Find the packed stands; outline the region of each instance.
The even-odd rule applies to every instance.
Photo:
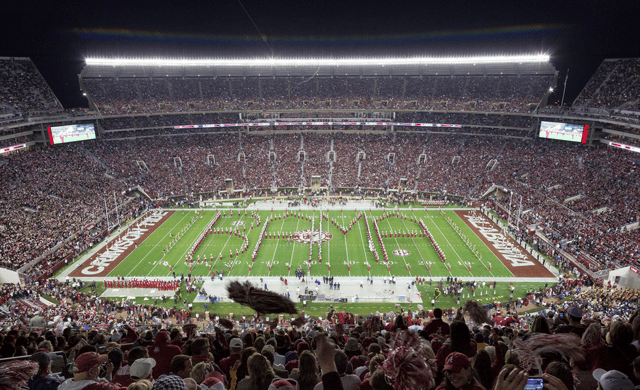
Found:
[[[545,75],[529,75],[517,77],[497,77],[462,76],[452,77],[396,78],[386,80],[382,77],[354,78],[345,77],[321,78],[302,83],[297,78],[283,77],[272,79],[255,77],[239,78],[133,78],[84,78],[83,82],[94,103],[103,115],[144,114],[171,112],[262,109],[316,109],[330,107],[336,109],[356,107],[360,109],[380,108],[413,109],[445,109],[453,111],[514,112],[528,113],[537,106],[552,82],[552,77]],[[380,92],[374,100],[374,82],[385,80]]]
[[[305,187],[310,185],[312,175],[320,174],[323,187],[331,180],[331,188],[398,188],[401,179],[406,179],[405,188],[423,193],[447,194],[463,198],[480,198],[494,183],[509,189],[522,196],[522,220],[520,225],[524,232],[534,225],[555,243],[577,254],[584,252],[596,258],[603,269],[632,263],[639,252],[637,234],[621,228],[638,220],[639,179],[635,160],[626,151],[601,148],[584,149],[577,145],[541,140],[515,140],[418,133],[372,134],[346,133],[256,134],[219,133],[174,137],[159,137],[95,142],[42,149],[6,157],[2,172],[5,210],[3,217],[3,264],[17,269],[67,237],[93,223],[103,212],[103,199],[139,185],[153,198],[164,198],[191,193],[214,193],[226,190],[225,179],[232,179],[235,190],[253,191],[273,187],[299,187],[304,176]],[[325,160],[333,144],[336,160],[332,163]],[[63,216],[64,228],[49,225]],[[305,152],[305,162],[297,161],[300,150]],[[503,198],[497,202],[507,208],[510,201]],[[103,173],[111,175],[115,179],[105,179]],[[127,199],[118,195],[120,204]]]
[[[36,68],[32,61],[28,58],[14,58],[0,57],[0,114],[7,113],[24,113],[26,116],[29,112],[36,111],[62,110],[62,106]]]
[[[640,80],[640,59],[636,58],[628,58],[626,59],[608,59],[603,62],[597,70],[574,103],[574,107],[603,108],[603,109],[622,108],[628,109],[631,111],[637,111],[638,103],[638,80]]]
[[[66,389],[82,380],[89,384],[99,382],[102,389],[137,389],[145,378],[153,382],[153,388],[186,389],[189,384],[208,389],[234,389],[253,388],[257,382],[302,389],[324,388],[389,390],[394,388],[388,381],[415,389],[444,389],[459,383],[468,384],[464,388],[505,390],[524,388],[530,376],[540,375],[557,389],[594,389],[614,375],[619,389],[633,389],[636,381],[633,368],[637,357],[638,291],[595,285],[587,278],[561,278],[558,284],[530,291],[522,299],[479,306],[467,305],[465,310],[416,307],[402,312],[371,313],[367,316],[332,310],[318,320],[305,315],[297,324],[286,317],[271,324],[257,317],[236,319],[232,314],[200,320],[188,309],[168,309],[160,305],[104,300],[78,291],[77,287],[86,287],[83,282],[50,280],[26,285],[3,285],[1,306],[6,312],[5,321],[20,323],[2,336],[0,354],[4,362],[27,357],[36,362],[45,361],[42,370],[35,370],[24,379],[34,376],[30,383],[47,382],[52,389]],[[105,369],[85,374],[86,361],[94,352],[104,353]],[[60,305],[47,306],[37,302],[41,295],[61,301]],[[468,287],[449,280],[438,282],[442,290],[458,285],[465,291]],[[189,288],[196,280],[183,280],[180,289]],[[74,363],[75,369],[68,369],[65,362]],[[521,312],[533,308],[539,312]]]
[[[640,179],[635,155],[601,145],[590,147],[528,137],[539,119],[531,115],[550,84],[551,75],[506,76],[344,77],[224,77],[84,78],[82,82],[102,116],[97,120],[104,131],[98,141],[38,148],[1,157],[0,265],[13,270],[21,268],[28,284],[0,286],[0,323],[14,328],[0,333],[0,357],[10,359],[42,351],[62,353],[78,370],[61,369],[62,376],[54,376],[45,364],[34,380],[52,383],[51,388],[67,389],[72,378],[115,383],[100,388],[125,389],[132,380],[134,359],[153,355],[155,388],[231,389],[258,388],[256,381],[263,381],[265,390],[276,376],[298,382],[298,389],[342,388],[388,390],[391,383],[413,389],[522,389],[529,374],[541,374],[556,389],[596,389],[599,380],[606,386],[606,375],[617,375],[624,389],[640,383],[635,371],[640,324],[637,291],[617,288],[578,272],[521,299],[487,304],[488,321],[478,320],[477,312],[418,308],[363,316],[330,311],[324,319],[270,324],[264,319],[238,320],[229,315],[232,327],[211,317],[199,322],[190,310],[155,305],[105,300],[78,291],[85,283],[47,279],[58,268],[100,240],[116,222],[113,212],[107,227],[103,204],[117,198],[120,220],[136,218],[150,203],[126,198],[126,189],[139,185],[158,203],[190,193],[212,195],[228,190],[225,180],[232,179],[235,190],[247,195],[262,194],[264,189],[308,187],[316,174],[329,192],[352,191],[377,197],[379,190],[404,188],[426,198],[433,194],[462,201],[481,199],[494,184],[512,192],[514,197],[493,195],[480,202],[502,216],[512,215],[517,235],[553,257],[557,248],[569,252],[592,271],[636,264],[640,254],[640,231],[625,228],[639,219]],[[173,129],[180,125],[241,122],[250,115],[263,120],[280,113],[206,112],[257,109],[319,109],[315,112],[286,112],[287,118],[326,118],[320,108],[344,109],[343,117],[355,116],[353,109],[398,109],[396,121],[463,124],[460,128],[421,130],[344,126],[281,129],[269,126],[249,129]],[[579,109],[636,108],[637,60],[605,61],[584,90],[572,115]],[[0,60],[3,111],[55,110],[57,101],[29,60]],[[88,376],[81,369],[90,351],[108,352],[112,362]],[[31,133],[0,141],[0,146],[38,139]],[[536,345],[551,345],[559,352],[530,356]],[[19,134],[31,127],[2,128],[0,136]],[[633,133],[635,129],[609,123],[608,129]],[[539,233],[551,241],[551,248],[538,245]],[[38,299],[46,295],[61,303],[49,306]],[[572,272],[566,259],[555,259],[557,265]],[[619,113],[622,122],[633,122],[633,114]],[[402,344],[413,349],[413,359],[402,353]],[[538,113],[563,114],[563,110],[543,109]],[[532,370],[517,377],[519,364]],[[182,281],[180,287],[193,287],[194,279]],[[604,115],[585,110],[582,118]],[[598,368],[608,372],[600,377],[591,374]],[[338,349],[326,345],[323,333]],[[173,367],[170,357],[182,354]],[[538,314],[520,313],[538,307]],[[21,99],[26,90],[35,97]],[[173,352],[162,357],[160,349]]]

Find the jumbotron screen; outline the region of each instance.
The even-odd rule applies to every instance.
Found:
[[[80,141],[95,139],[96,138],[94,124],[77,124],[75,125],[71,125],[48,127],[49,138],[51,145]]]
[[[541,121],[539,137],[544,138],[575,142],[587,143],[589,128],[589,124],[579,125],[557,122]]]

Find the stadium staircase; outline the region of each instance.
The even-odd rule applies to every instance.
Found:
[[[480,177],[475,180],[475,184],[469,191],[466,198],[470,198],[477,188],[483,181],[488,172],[487,172],[486,168]],[[489,195],[494,192],[498,186],[492,185],[489,190],[485,191],[481,198],[483,198]],[[507,142],[505,142],[494,158],[498,162],[501,155],[503,151],[507,144]]]
[[[89,150],[81,144],[82,145],[79,145],[80,150],[86,155],[91,158],[104,169],[106,173],[113,174],[113,171],[101,160],[91,151]]]
[[[619,62],[607,75],[602,82],[596,89],[593,94],[593,96],[597,96],[599,93],[602,87],[607,84],[612,75],[615,74],[616,71],[619,65]],[[582,95],[589,84],[587,83],[583,89],[575,100],[575,102],[579,102],[581,99]],[[584,101],[584,106],[588,107],[591,100],[591,99]],[[605,63],[603,62],[600,66],[601,66]]]

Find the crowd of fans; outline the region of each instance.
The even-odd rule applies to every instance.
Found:
[[[478,195],[492,183],[502,184],[516,194],[512,203],[510,197],[504,197],[499,201],[506,208],[511,204],[514,215],[520,208],[520,195],[522,199],[522,218],[521,226],[525,232],[532,225],[544,230],[546,236],[564,249],[578,255],[583,252],[598,259],[601,267],[610,267],[634,263],[640,250],[637,230],[629,232],[624,226],[638,221],[639,177],[634,156],[621,150],[612,148],[594,148],[586,149],[571,145],[542,142],[509,141],[499,158],[500,167],[486,174],[476,189]],[[574,196],[580,197],[569,201]]]
[[[62,148],[46,148],[15,154],[3,159],[3,163],[0,176],[3,185],[0,191],[0,202],[3,211],[0,217],[0,263],[3,267],[17,269],[52,249],[66,239],[80,232],[88,232],[104,214],[104,201],[109,201],[113,208],[114,192],[120,205],[128,201],[121,193],[125,188],[123,183],[117,180],[105,178],[103,168],[93,158],[82,152],[83,146],[71,145]],[[121,205],[120,216],[124,219],[133,215],[137,205]],[[83,243],[74,242],[74,247],[85,247],[92,239],[89,233]],[[57,256],[66,253],[64,246]]]
[[[639,107],[638,98],[638,91],[640,87],[637,82],[640,78],[640,58],[626,58],[624,59],[608,59],[603,62],[589,81],[580,95],[574,103],[574,107],[604,108],[602,109],[623,108],[632,111],[637,111]]]
[[[202,390],[341,389],[406,390],[410,389],[523,390],[539,377],[548,389],[569,390],[632,390],[640,381],[640,315],[637,291],[595,284],[587,276],[571,277],[567,275],[554,285],[531,291],[522,299],[480,307],[467,303],[464,309],[415,308],[400,312],[374,313],[365,316],[331,310],[318,320],[303,314],[296,320],[285,318],[270,322],[266,319],[253,318],[236,320],[231,313],[223,319],[207,312],[202,322],[190,310],[105,300],[78,291],[78,283],[33,278],[26,286],[3,285],[0,306],[7,311],[4,322],[12,325],[0,331],[0,356],[5,359],[27,358],[27,363],[14,360],[0,372],[0,380],[14,379],[14,389],[24,384],[30,389],[175,390],[198,389]],[[38,303],[41,294],[55,298],[61,304],[49,306]],[[536,312],[520,313],[531,305],[540,309]]]
[[[516,193],[515,200],[505,197],[495,201],[505,210],[511,205],[513,215],[521,215],[520,227],[525,235],[531,234],[533,225],[556,245],[577,255],[584,254],[595,258],[600,269],[633,263],[640,252],[637,232],[622,227],[638,221],[640,190],[637,163],[628,152],[611,148],[583,148],[577,145],[538,139],[529,140],[413,133],[311,133],[286,134],[220,133],[173,137],[156,137],[73,144],[21,153],[3,158],[1,199],[4,212],[0,217],[0,263],[15,270],[80,231],[85,231],[104,215],[104,198],[112,202],[114,192],[120,205],[125,202],[124,189],[140,186],[154,199],[191,194],[209,194],[227,190],[227,179],[233,180],[233,189],[253,192],[264,189],[310,187],[312,176],[320,176],[322,187],[331,183],[331,188],[403,188],[443,196],[480,198],[494,183],[506,187]],[[120,214],[139,212],[141,205],[134,202]],[[73,245],[83,248],[93,238],[88,234],[83,245]]]
[[[90,78],[82,80],[92,99],[102,114],[107,115],[162,113],[168,111],[174,112],[253,109],[348,108],[381,108],[446,109],[454,111],[473,111],[532,112],[530,105],[536,106],[552,82],[551,76],[524,75],[507,77],[497,76],[485,77],[471,76],[406,78],[400,77],[391,79],[382,77],[358,78],[341,77],[329,78],[316,78],[306,83],[292,77],[266,78],[198,78],[134,79]]]
[[[37,70],[31,59],[13,58],[15,59],[0,59],[0,114],[5,113],[27,113],[31,111],[46,111],[56,109],[62,109],[62,107],[44,79]]]

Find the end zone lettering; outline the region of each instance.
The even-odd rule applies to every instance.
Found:
[[[89,262],[89,266],[81,269],[81,274],[92,276],[102,273],[111,263],[121,257],[124,252],[135,244],[135,242],[149,230],[148,228],[154,228],[162,219],[168,213],[165,211],[152,214],[146,217],[139,223],[138,228],[132,229],[113,242],[109,250],[105,249],[98,257]]]
[[[513,267],[531,266],[535,266],[535,263],[527,259],[526,255],[518,253],[514,253],[514,249],[517,249],[517,246],[510,242],[501,232],[490,225],[487,227],[487,222],[484,218],[465,215],[470,224],[477,228],[480,234],[484,236],[490,243],[506,260],[510,261]]]

